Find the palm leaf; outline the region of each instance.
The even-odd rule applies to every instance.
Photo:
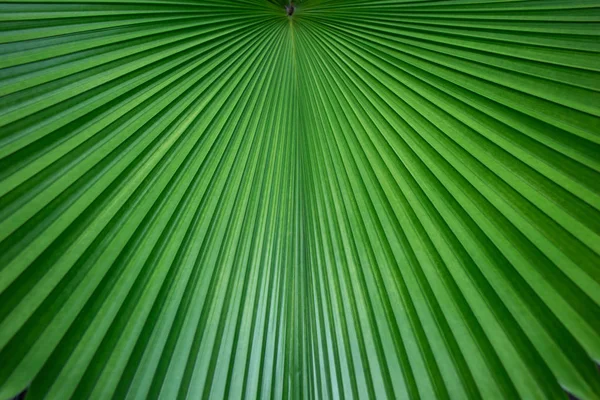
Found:
[[[308,0],[297,3],[288,18],[283,0],[153,0],[149,1],[7,0],[0,5],[0,398],[8,398],[28,387],[27,398],[306,398],[517,399],[566,398],[565,390],[583,399],[600,399],[600,378],[593,361],[600,360],[600,5],[597,0],[422,0]]]

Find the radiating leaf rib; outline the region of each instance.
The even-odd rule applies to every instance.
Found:
[[[155,0],[151,1],[7,0],[0,8],[0,398],[10,398],[28,386],[27,398],[216,398],[353,398],[466,399],[565,398],[565,390],[582,399],[600,399],[600,377],[594,363],[600,359],[600,160],[599,60],[600,4],[595,0],[296,0],[291,16],[287,0]]]

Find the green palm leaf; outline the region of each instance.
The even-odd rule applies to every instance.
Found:
[[[28,398],[72,399],[175,398],[276,398],[525,399],[566,398],[565,390],[583,399],[600,399],[600,377],[594,363],[600,356],[600,2],[585,0],[305,0],[286,12],[287,2],[262,0],[6,1],[0,7],[0,398],[10,398],[28,387]]]

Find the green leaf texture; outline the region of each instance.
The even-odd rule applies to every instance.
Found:
[[[27,399],[261,398],[336,399],[567,399],[566,391],[582,399],[600,399],[600,258],[600,1],[592,0],[304,0],[288,18],[283,0],[4,0],[0,5],[0,399],[12,397],[28,386]]]

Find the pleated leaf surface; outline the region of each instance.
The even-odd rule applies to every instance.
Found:
[[[335,399],[567,399],[567,392],[581,399],[600,399],[600,176],[600,1],[588,0],[303,0],[289,10],[283,0],[3,0],[0,4],[0,399],[7,399],[28,388],[27,399],[262,398]]]

